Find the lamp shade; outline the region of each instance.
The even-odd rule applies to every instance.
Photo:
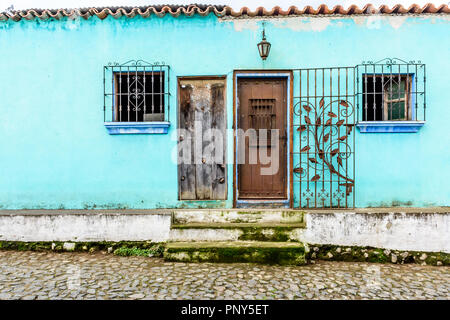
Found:
[[[262,41],[257,44],[260,56],[265,61],[269,54],[271,46],[270,42],[267,41],[265,37],[265,33],[263,30],[263,37]]]

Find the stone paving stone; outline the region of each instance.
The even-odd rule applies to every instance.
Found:
[[[450,267],[438,267],[409,264],[402,265],[335,262],[324,262],[318,261],[314,264],[296,267],[290,266],[270,266],[239,263],[233,264],[217,264],[209,263],[197,264],[165,262],[158,258],[132,257],[120,257],[108,254],[27,252],[0,251],[0,300],[19,299],[62,299],[66,300],[77,299],[93,300],[98,299],[227,299],[415,299],[426,300],[431,299],[450,300]]]

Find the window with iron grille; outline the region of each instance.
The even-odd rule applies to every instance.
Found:
[[[122,64],[114,63],[104,67],[104,122],[169,122],[169,105],[169,65],[156,63],[152,64],[141,60],[132,60]]]
[[[357,86],[358,90],[357,94],[358,104],[361,109],[361,117],[363,122],[369,121],[373,122],[378,121],[425,121],[425,111],[426,107],[425,92],[425,65],[420,62],[412,61],[408,62],[398,59],[385,59],[374,63],[369,61],[357,66]]]

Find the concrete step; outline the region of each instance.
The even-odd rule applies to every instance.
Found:
[[[172,225],[169,237],[169,241],[234,241],[243,240],[266,241],[278,242],[281,241],[302,241],[305,223],[267,223],[199,223],[177,224]]]
[[[286,209],[206,209],[185,209],[187,210],[178,209],[172,213],[173,224],[206,223],[304,223],[304,216],[305,212],[300,210]]]
[[[167,244],[163,256],[166,261],[191,262],[220,262],[227,263],[242,262],[272,264],[291,265],[301,265],[306,264],[306,260],[305,255],[309,248],[302,243],[298,242],[271,242],[249,241],[218,241],[214,242],[173,242]]]

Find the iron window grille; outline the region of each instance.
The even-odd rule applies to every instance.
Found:
[[[110,63],[104,67],[103,75],[104,91],[104,122],[149,122],[162,121],[169,122],[170,101],[169,84],[169,75],[170,67],[162,62],[152,64],[142,60],[131,60],[123,64],[115,63]]]
[[[258,146],[266,147],[267,146],[271,146],[271,135],[275,120],[276,115],[275,111],[276,99],[250,99],[250,110],[249,115],[251,123],[251,127],[256,130],[257,139],[249,139],[249,145],[253,147]],[[262,132],[259,130],[267,130],[265,134],[259,134]]]
[[[407,62],[396,58],[388,58],[376,62],[368,61],[364,62],[356,67],[357,97],[357,109],[361,108],[361,115],[362,121],[425,121],[426,100],[425,89],[426,80],[425,71],[425,65],[419,61],[411,61]],[[360,115],[358,112],[358,122]]]

